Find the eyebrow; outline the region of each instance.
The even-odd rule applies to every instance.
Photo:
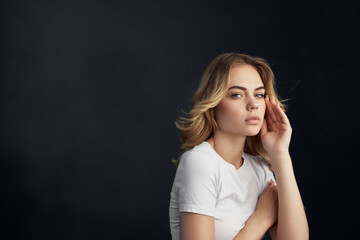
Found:
[[[244,87],[240,86],[233,86],[231,87],[227,90],[234,89],[239,89],[247,91],[248,90]],[[257,90],[264,89],[266,88],[263,86],[256,88],[255,91]]]

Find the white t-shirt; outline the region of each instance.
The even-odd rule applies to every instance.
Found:
[[[177,169],[172,188],[169,209],[169,215],[171,234],[173,240],[180,240],[180,212],[190,212],[213,216],[215,221],[215,240],[229,240],[234,238],[244,226],[249,217],[254,213],[257,203],[259,197],[268,184],[271,178],[276,183],[273,175],[264,159],[260,155],[254,156],[243,152],[242,156],[244,160],[242,165],[237,171],[234,165],[225,161],[212,147],[208,142],[205,141],[181,155],[179,165]]]

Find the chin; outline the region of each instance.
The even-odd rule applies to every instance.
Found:
[[[248,134],[245,136],[254,136],[258,135],[259,132],[252,134]]]
[[[261,129],[261,127],[257,126],[253,126],[251,127],[247,126],[243,127],[245,126],[237,127],[239,126],[233,128],[237,128],[237,131],[236,131],[229,129],[223,129],[224,132],[228,132],[232,134],[233,135],[250,136],[255,136],[259,134]]]
[[[248,136],[255,136],[259,134],[260,133],[260,129],[259,130],[251,131],[247,131],[249,132],[245,135]]]

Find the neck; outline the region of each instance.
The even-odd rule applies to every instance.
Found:
[[[232,164],[237,169],[238,169],[242,166],[243,162],[242,155],[245,143],[246,137],[247,136],[231,135],[223,132],[217,131],[215,131],[212,137],[209,139],[207,141],[222,158],[226,161]]]

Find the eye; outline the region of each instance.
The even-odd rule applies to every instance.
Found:
[[[265,96],[265,94],[258,94],[255,96],[260,96],[260,98],[264,98]]]
[[[234,98],[238,98],[243,95],[236,93],[238,94],[232,94],[231,97]]]

